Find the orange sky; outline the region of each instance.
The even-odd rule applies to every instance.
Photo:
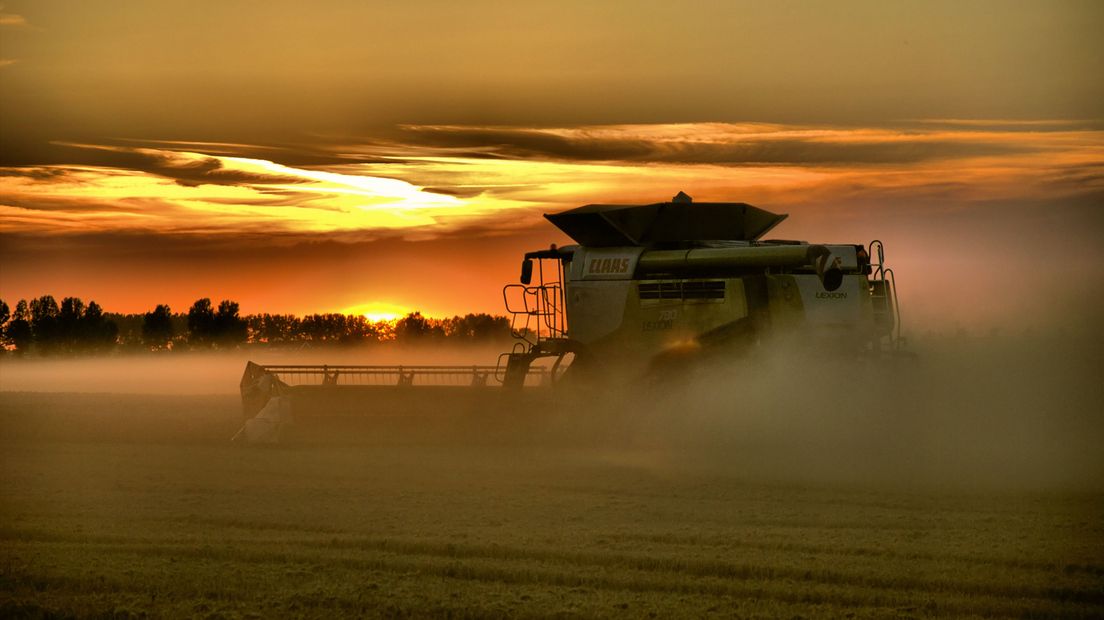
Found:
[[[699,200],[744,201],[792,216],[772,235],[830,242],[886,240],[902,281],[903,304],[921,320],[953,324],[1030,323],[1066,295],[1099,299],[1104,169],[1102,5],[1092,2],[1004,3],[699,3],[692,10],[669,5],[567,3],[520,7],[506,2],[373,4],[361,3],[73,3],[8,1],[0,9],[0,294],[8,302],[45,293],[94,299],[112,311],[139,312],[163,302],[182,312],[196,297],[233,298],[249,313],[419,309],[434,315],[500,310],[500,285],[516,278],[522,252],[566,240],[539,215],[592,202],[655,203],[684,190]]]

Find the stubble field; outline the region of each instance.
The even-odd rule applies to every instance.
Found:
[[[723,423],[706,417],[710,400],[682,408],[656,400],[669,416],[589,417],[562,405],[557,415],[525,407],[492,412],[464,412],[458,403],[441,403],[427,416],[383,416],[331,435],[329,441],[260,448],[229,444],[241,421],[235,395],[0,392],[0,617],[324,617],[341,616],[560,617],[954,617],[1098,618],[1104,616],[1104,494],[1100,493],[1099,390],[1092,371],[1080,373],[1060,391],[1050,382],[1049,409],[1029,397],[1039,385],[998,398],[991,386],[949,397],[893,384],[901,406],[888,414],[861,397],[827,413],[812,407],[839,378],[829,373],[775,407],[738,385],[726,386],[744,405],[726,405]],[[966,359],[961,366],[911,372],[945,384],[975,362]],[[948,405],[986,397],[997,410],[969,415]],[[733,421],[735,412],[750,410],[760,417]]]

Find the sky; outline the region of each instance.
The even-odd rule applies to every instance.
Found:
[[[501,313],[501,285],[517,280],[522,252],[569,241],[540,215],[590,203],[652,203],[684,191],[698,200],[745,202],[791,216],[771,235],[837,244],[881,239],[899,279],[903,313],[923,325],[1008,326],[1094,315],[1104,297],[1104,42],[1104,4],[1095,1],[815,2],[403,2],[33,1],[0,4],[0,297],[9,303],[44,294],[94,299],[111,312],[143,312],[162,302],[182,312],[197,298],[235,299],[244,312]]]

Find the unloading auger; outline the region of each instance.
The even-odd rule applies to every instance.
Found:
[[[239,435],[251,440],[275,441],[288,421],[401,412],[427,404],[463,401],[474,407],[493,406],[499,394],[535,392],[573,383],[572,377],[602,374],[631,378],[712,351],[751,351],[781,341],[799,342],[805,348],[845,355],[893,355],[902,345],[894,272],[885,265],[883,244],[812,244],[802,241],[761,239],[787,217],[743,203],[695,202],[681,191],[672,201],[645,205],[594,204],[544,216],[577,243],[525,253],[519,283],[506,284],[502,295],[516,341],[512,350],[502,354],[494,366],[439,366],[267,365],[248,363],[240,385],[246,423]]]

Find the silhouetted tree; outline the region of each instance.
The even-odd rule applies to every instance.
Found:
[[[149,349],[145,346],[142,337],[142,326],[144,319],[144,314],[124,314],[104,312],[104,319],[110,321],[116,325],[117,331],[117,345],[136,352]],[[181,332],[186,331],[182,327]]]
[[[82,348],[85,340],[81,331],[81,319],[85,309],[83,301],[74,297],[65,297],[62,301],[58,315],[56,327],[57,333],[57,349],[66,352],[73,352]]]
[[[314,314],[304,317],[301,323],[301,333],[308,340],[314,342],[336,342],[343,336],[345,315],[329,313],[327,314]]]
[[[423,342],[444,337],[444,330],[438,322],[424,317],[420,312],[415,311],[398,320],[395,326],[395,341],[403,343],[416,343]]]
[[[188,321],[189,343],[193,345],[210,346],[213,342],[215,323],[215,315],[209,298],[202,298],[193,303],[188,312]]]
[[[4,336],[7,342],[13,346],[18,355],[25,355],[33,340],[33,331],[29,306],[26,300],[20,300],[17,304],[14,312],[4,330]]]
[[[447,337],[464,342],[484,342],[496,340],[505,340],[511,337],[509,320],[505,317],[481,313],[479,314],[468,314],[464,316],[455,316],[442,322]]]
[[[106,318],[101,307],[94,301],[90,301],[80,318],[78,332],[80,336],[81,347],[98,352],[110,350],[117,344],[118,332],[118,327],[116,323]]]
[[[375,332],[377,340],[381,342],[389,342],[395,340],[395,329],[396,321],[379,321],[372,324]]]
[[[59,330],[58,326],[60,310],[54,298],[49,295],[45,295],[31,301],[30,308],[30,320],[34,342],[42,353],[51,353],[59,347]]]
[[[148,348],[157,349],[166,349],[174,334],[171,310],[168,305],[158,304],[153,311],[144,314],[141,331],[143,344]]]
[[[0,352],[6,349],[9,342],[7,335],[7,326],[10,315],[10,309],[6,302],[0,299]]]
[[[369,342],[375,342],[379,340],[379,332],[375,325],[369,322],[366,317],[359,315],[348,315],[344,317],[344,327],[343,334],[340,339],[341,344],[359,344]]]
[[[258,342],[275,344],[291,342],[302,339],[300,319],[292,315],[280,315],[264,314],[262,315],[251,315],[245,318],[249,326],[250,338],[253,342]]]
[[[248,334],[246,322],[239,315],[239,304],[229,300],[222,300],[214,317],[214,331],[216,340],[220,345],[227,346],[237,345],[245,342]]]

